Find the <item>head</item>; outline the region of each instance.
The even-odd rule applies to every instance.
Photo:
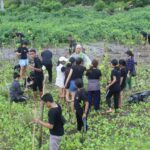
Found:
[[[13,74],[14,81],[15,80],[19,80],[20,78],[20,74],[16,72]]]
[[[69,41],[73,40],[73,38],[71,34],[68,35],[68,39]]]
[[[134,55],[132,51],[130,50],[129,49],[126,53],[128,57],[133,57]]]
[[[21,47],[26,47],[28,43],[26,42],[28,41],[22,41],[21,43]]]
[[[82,79],[77,79],[76,81],[75,79],[75,84],[78,89],[83,88],[83,83]]]
[[[75,54],[79,54],[82,50],[82,47],[79,43],[78,45],[77,43],[75,51],[77,53]]]
[[[35,49],[31,49],[29,52],[29,54],[32,60],[33,59],[36,57],[36,50]]]
[[[119,62],[119,66],[121,67],[125,67],[126,65],[126,61],[124,59],[120,59]]]
[[[54,103],[52,95],[49,93],[44,94],[41,98],[41,100],[45,103],[48,108],[51,108],[53,103]]]
[[[98,64],[98,62],[95,58],[92,62],[92,66],[95,68],[97,68]]]
[[[61,64],[65,64],[68,60],[66,57],[62,56],[59,58],[58,65]]]
[[[76,59],[73,57],[72,56],[69,60],[69,61],[72,65],[76,63]]]
[[[114,59],[111,61],[112,68],[113,67],[117,67],[118,65],[118,60]]]
[[[76,59],[76,65],[81,65],[83,63],[83,59],[79,57],[79,58]]]

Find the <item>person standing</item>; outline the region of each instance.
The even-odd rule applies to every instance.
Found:
[[[43,94],[43,83],[44,77],[42,67],[42,63],[40,59],[38,57],[36,53],[36,50],[35,49],[31,49],[29,54],[30,54],[31,59],[33,60],[33,64],[31,65],[29,65],[29,69],[33,72],[34,76],[33,82],[33,86],[32,86],[33,88],[34,96],[34,100],[36,103],[37,95],[37,91],[39,90],[40,99]]]
[[[52,52],[49,50],[46,49],[42,51],[44,52],[41,53],[42,60],[42,64],[46,67],[46,69],[48,72],[49,77],[49,81],[51,84],[52,80],[52,65],[53,67],[52,62]]]
[[[28,65],[28,52],[29,52],[27,47],[25,46],[27,46],[27,42],[26,41],[22,41],[21,44],[21,46],[17,49],[16,54],[19,58],[19,64],[21,68],[20,69],[20,78],[23,79],[21,78],[25,77],[26,69]]]
[[[92,65],[90,69],[88,71],[87,69],[86,75],[88,78],[88,93],[89,107],[93,106],[92,105],[92,101],[94,101],[94,109],[97,111],[100,107],[100,86],[99,82],[101,77],[101,72],[98,68],[97,70],[98,62],[98,61],[94,59],[92,62]]]
[[[87,93],[83,87],[83,83],[82,79],[77,79],[75,82],[75,84],[77,88],[77,90],[75,94],[74,103],[74,107],[76,111],[77,126],[77,130],[80,131],[81,131],[82,128],[84,124],[83,123],[83,119],[86,119],[86,123],[87,121],[87,117],[89,106],[88,98]],[[87,130],[87,123],[86,125],[86,132]]]
[[[69,102],[72,102],[72,111],[74,108],[74,99],[75,93],[77,89],[75,84],[75,80],[77,79],[81,79],[82,81],[84,73],[86,70],[86,69],[82,64],[83,61],[82,58],[77,58],[76,61],[76,65],[73,65],[69,72],[68,76],[65,83],[65,88],[67,88],[69,82],[70,82],[69,89],[69,90],[71,94],[71,101]]]
[[[62,114],[62,110],[60,105],[55,103],[51,94],[47,93],[43,95],[41,99],[42,99],[42,100],[46,105],[49,110],[48,113],[48,122],[45,122],[39,119],[34,119],[33,122],[38,124],[49,129],[50,131],[50,141],[49,150],[59,150],[59,147],[61,139],[64,134],[64,120]]]
[[[69,47],[69,53],[70,55],[75,52],[76,45],[77,45],[76,41],[73,37],[72,35],[68,35],[68,39]]]
[[[65,65],[64,67],[65,63],[69,60],[68,59],[62,56],[61,58],[60,56],[56,69],[56,80],[55,84],[59,89],[59,98],[65,98],[65,84],[64,86],[65,82],[64,84],[65,78]]]
[[[134,55],[132,51],[128,50],[126,53],[128,58],[127,59],[126,63],[127,75],[127,82],[126,82],[130,90],[132,87],[132,77],[135,76],[136,76],[135,63],[134,59]]]
[[[76,47],[75,51],[70,57],[70,58],[73,57],[77,60],[77,58],[81,58],[83,61],[83,65],[87,68],[91,65],[91,61],[89,57],[84,53],[82,51],[82,46],[78,44]]]
[[[121,73],[120,84],[121,88],[119,102],[119,108],[123,107],[122,106],[123,96],[123,92],[126,86],[127,71],[126,68],[126,61],[124,59],[120,59],[119,61],[120,73]]]
[[[112,95],[114,98],[114,105],[115,111],[119,108],[119,104],[120,88],[120,71],[118,67],[118,61],[115,59],[114,58],[111,62],[112,68],[113,68],[111,72],[111,80],[110,80],[108,85],[106,86],[107,92],[106,97],[106,101],[108,105],[109,108],[107,112],[110,113],[108,112],[112,112],[111,99]]]

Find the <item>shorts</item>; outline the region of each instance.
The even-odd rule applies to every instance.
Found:
[[[75,80],[71,80],[70,83],[70,84],[69,88],[70,92],[75,92],[77,88],[76,89]]]
[[[33,87],[33,91],[35,91],[39,90],[41,93],[43,90],[43,78],[39,78],[37,79],[38,78],[34,79],[34,82],[32,86]]]
[[[19,61],[19,65],[22,67],[28,66],[28,59],[20,59]]]

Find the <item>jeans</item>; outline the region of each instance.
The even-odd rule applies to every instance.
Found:
[[[94,109],[97,110],[100,108],[100,90],[96,91],[88,91],[88,97],[89,105],[89,109],[92,105],[92,102],[94,102]]]

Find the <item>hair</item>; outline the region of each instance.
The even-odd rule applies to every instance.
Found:
[[[95,58],[92,62],[93,67],[96,68],[97,68],[98,64],[98,62]]]
[[[34,49],[30,49],[30,52],[32,52],[36,53],[36,50]]]
[[[14,72],[13,77],[14,79],[19,78],[20,78],[20,74],[16,72]]]
[[[66,66],[67,68],[71,68],[72,66],[72,64],[71,63],[67,63]]]
[[[76,79],[75,82],[76,87],[79,88],[83,88],[83,83],[82,79]]]
[[[72,56],[69,60],[70,63],[72,64],[76,62],[76,59],[73,57]]]
[[[51,94],[49,93],[44,94],[41,98],[44,102],[51,102],[52,103],[53,102],[53,98]]]
[[[130,50],[129,50],[125,53],[128,55],[132,57],[134,56],[133,52]]]
[[[83,59],[79,57],[79,58],[76,59],[76,64],[79,65],[83,62]]]
[[[120,59],[119,61],[119,65],[126,66],[126,61],[124,59]]]
[[[21,41],[21,46],[26,45],[28,45],[28,42],[26,41]]]
[[[118,60],[117,59],[113,59],[111,62],[111,63],[113,66],[117,66],[118,64]]]

